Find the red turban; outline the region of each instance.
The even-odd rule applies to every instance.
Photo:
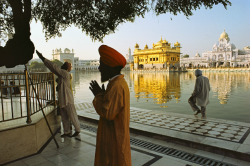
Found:
[[[124,56],[114,49],[106,45],[101,45],[99,48],[100,60],[105,64],[111,67],[123,66],[122,67],[124,68],[126,64],[126,58],[125,60]]]

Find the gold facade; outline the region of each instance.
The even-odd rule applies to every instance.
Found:
[[[133,65],[134,70],[143,69],[165,69],[168,67],[179,67],[180,63],[180,47],[181,49],[180,43],[176,42],[172,48],[171,44],[166,41],[161,39],[160,41],[155,44],[153,42],[153,48],[149,49],[147,45],[143,49],[139,49],[139,45],[137,44],[135,45],[134,56],[133,54],[134,62],[134,67]]]

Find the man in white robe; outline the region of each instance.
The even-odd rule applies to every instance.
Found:
[[[61,68],[47,59],[43,57],[41,53],[37,51],[36,52],[39,57],[44,63],[46,67],[48,67],[51,72],[58,76],[58,99],[62,121],[64,130],[64,134],[61,136],[63,137],[65,136],[74,137],[80,134],[80,125],[74,104],[74,100],[73,95],[71,89],[70,81],[71,77],[70,72],[72,68],[71,64],[67,62],[64,63]],[[70,127],[71,125],[71,121],[75,129],[75,132],[72,136]]]
[[[191,97],[190,97],[188,101],[192,109],[196,112],[195,115],[198,115],[200,112],[204,118],[206,115],[206,107],[209,103],[209,96],[210,86],[209,79],[206,77],[202,76],[202,71],[198,69],[196,70],[195,71],[196,81],[195,85],[194,90]],[[200,106],[201,108],[197,107]]]

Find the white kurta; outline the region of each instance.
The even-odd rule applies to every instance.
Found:
[[[196,104],[200,106],[206,106],[209,102],[209,97],[210,85],[209,80],[208,78],[203,76],[198,76],[200,77],[197,77],[194,90],[192,96],[196,98]]]
[[[58,94],[59,107],[61,108],[65,107],[70,104],[74,104],[74,100],[70,85],[70,81],[71,77],[69,72],[63,69],[62,69],[58,66],[52,62],[46,59],[44,61],[45,66],[48,67],[51,72],[58,76],[59,81],[58,82],[59,89]]]

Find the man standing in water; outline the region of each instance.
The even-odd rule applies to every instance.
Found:
[[[95,166],[131,166],[131,160],[130,137],[129,125],[130,117],[130,94],[128,86],[124,78],[124,75],[121,74],[121,69],[125,67],[126,63],[126,59],[118,52],[114,49],[105,45],[99,46],[100,62],[99,70],[101,73],[101,82],[109,81],[106,91],[103,84],[102,89],[96,81],[91,81],[90,85],[90,89],[95,97],[93,101],[94,108],[100,117],[98,124],[97,138],[96,143],[95,162]]]
[[[60,136],[65,137],[63,136],[74,137],[80,134],[80,125],[76,111],[74,104],[74,100],[73,95],[71,90],[71,86],[70,82],[71,76],[69,72],[71,71],[72,67],[71,63],[65,62],[61,67],[61,68],[47,59],[43,57],[43,56],[40,52],[36,51],[36,52],[38,56],[44,63],[46,67],[48,67],[51,72],[58,76],[58,98],[61,116],[63,125],[64,133],[64,134]],[[75,132],[72,136],[71,133],[71,123],[69,122],[73,122],[72,123],[75,128]]]
[[[202,76],[202,71],[198,69],[196,70],[195,71],[196,81],[195,85],[194,90],[191,97],[190,97],[188,101],[194,112],[195,111],[196,111],[195,115],[198,115],[200,112],[204,118],[206,115],[206,107],[208,103],[209,105],[209,94],[210,88],[209,79],[206,77]],[[200,110],[198,107],[199,105],[201,108]]]

